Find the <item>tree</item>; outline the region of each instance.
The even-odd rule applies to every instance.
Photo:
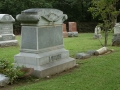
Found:
[[[105,37],[104,46],[107,46],[108,35],[108,31],[112,29],[113,29],[114,26],[117,20],[117,16],[120,14],[120,10],[117,11],[116,8],[117,2],[120,0],[92,0],[92,6],[87,10],[90,11],[92,14],[93,18],[94,18],[98,17],[100,21],[101,19],[102,23],[103,24],[101,24],[103,29],[105,32]]]

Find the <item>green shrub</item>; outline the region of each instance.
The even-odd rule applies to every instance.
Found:
[[[25,73],[21,72],[20,68],[21,70],[21,67],[17,67],[15,68],[13,63],[12,63],[5,59],[0,59],[0,73],[1,73],[7,76],[8,78],[9,76],[9,84],[13,84],[14,82],[18,80],[18,78],[23,76],[24,74]]]

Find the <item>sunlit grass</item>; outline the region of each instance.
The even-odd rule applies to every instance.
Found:
[[[12,90],[120,90],[120,47],[113,47],[111,46],[112,42],[112,34],[110,34],[108,42],[108,47],[109,49],[113,49],[116,50],[112,53],[105,55],[97,56],[93,56],[90,58],[82,60],[76,60],[78,65],[80,65],[76,68],[74,68],[74,69],[67,72],[63,72],[62,74],[58,74],[54,76],[52,76],[48,79],[40,79],[39,81],[35,82],[31,82],[30,84],[26,84],[26,83],[21,86],[14,87],[14,89]],[[70,54],[71,57],[75,58],[75,55],[80,52],[86,52],[89,50],[94,50],[98,49],[102,47],[97,39],[93,39],[93,33],[80,33],[78,37],[66,38],[64,38],[64,45],[65,49],[69,50]],[[5,57],[12,62],[14,61],[14,55],[19,53],[19,46],[17,47],[10,47],[0,48],[0,53],[2,57]],[[20,41],[20,36],[15,37]],[[103,39],[102,37],[101,42],[104,43],[104,38]]]

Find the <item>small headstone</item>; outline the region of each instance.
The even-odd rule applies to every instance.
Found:
[[[69,51],[67,50],[65,50],[63,43],[63,31],[62,29],[63,21],[67,19],[67,15],[65,14],[63,14],[63,12],[57,9],[43,8],[35,8],[31,9],[28,9],[21,12],[21,14],[19,14],[16,16],[17,20],[21,22],[22,28],[21,37],[21,44],[20,53],[16,55],[15,56],[14,58],[15,66],[24,66],[28,68],[34,68],[34,70],[32,74],[33,75],[37,77],[46,77],[54,74],[59,73],[70,68],[74,67],[76,64],[76,60],[73,58],[69,57]]]
[[[68,36],[70,37],[74,36],[77,37],[78,35],[77,26],[76,22],[70,22],[68,23],[69,29]]]
[[[13,33],[13,23],[15,20],[11,15],[7,14],[0,14],[0,47],[9,46],[14,46],[18,45],[18,41],[16,40],[15,39],[15,35]]]
[[[68,37],[68,33],[66,29],[66,24],[64,24],[62,25],[63,29],[63,35],[64,39],[66,37]]]
[[[112,41],[112,46],[120,46],[120,23],[116,23],[115,27],[114,28],[114,33]]]
[[[77,53],[76,55],[76,59],[85,59],[90,57],[92,55],[85,53]]]
[[[99,39],[102,38],[101,32],[101,28],[98,26],[96,26],[95,29],[94,33],[94,37],[95,39]]]

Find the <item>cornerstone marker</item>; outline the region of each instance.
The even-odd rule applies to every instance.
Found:
[[[44,77],[58,73],[70,68],[74,67],[76,64],[76,63],[75,59],[69,57],[69,51],[64,49],[63,41],[63,37],[62,28],[63,21],[67,19],[67,15],[62,13],[62,11],[55,9],[36,8],[34,9],[28,9],[21,12],[22,13],[18,15],[17,14],[16,19],[21,22],[22,28],[22,35],[20,53],[16,55],[15,54],[14,61],[16,66],[23,66],[31,68],[35,68],[34,69],[33,75],[39,77]]]

